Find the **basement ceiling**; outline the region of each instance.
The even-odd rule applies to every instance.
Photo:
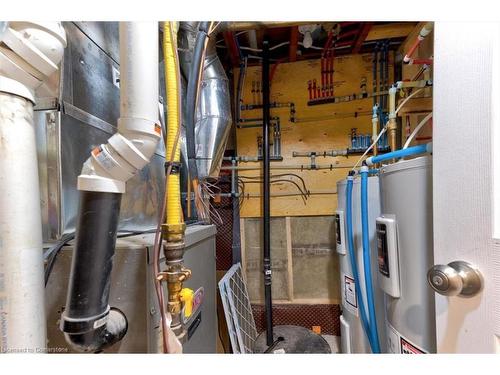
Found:
[[[263,23],[256,23],[256,29],[250,30],[247,24],[245,30],[238,30],[237,26],[233,30],[224,32],[218,35],[217,46],[218,54],[227,66],[238,66],[243,58],[247,57],[249,65],[260,64],[262,42],[266,37],[269,41],[271,61],[288,62],[320,58],[330,37],[334,46],[336,56],[359,53],[371,53],[380,42],[387,42],[390,50],[397,50],[415,28],[418,22],[319,22],[311,24],[298,23],[294,24],[287,23],[285,27],[276,22],[265,29]],[[304,29],[313,29],[310,33],[312,44],[307,48],[308,42],[304,43]]]

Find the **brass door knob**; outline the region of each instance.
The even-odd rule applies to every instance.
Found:
[[[477,268],[466,262],[462,261],[455,261],[445,265],[435,265],[427,272],[427,280],[431,287],[438,293],[447,296],[471,297],[477,294],[482,289],[483,279],[481,274]]]

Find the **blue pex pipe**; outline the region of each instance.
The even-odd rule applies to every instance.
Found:
[[[370,157],[366,159],[366,165],[370,166],[374,164],[378,163],[392,159],[415,155],[422,154],[429,152],[432,152],[432,142],[427,144],[419,145],[398,150],[384,154]]]
[[[358,303],[362,325],[364,331],[369,340],[371,348],[373,346],[371,338],[370,329],[368,320],[361,292],[358,269],[355,252],[352,219],[352,199],[353,181],[353,177],[349,176],[347,179],[346,192],[346,218],[347,234],[348,250],[356,291],[356,295]]]
[[[372,353],[380,353],[380,347],[378,333],[372,280],[369,232],[368,211],[368,167],[361,167],[361,208],[362,230],[363,256],[363,261],[365,281],[366,296],[369,316],[369,323]]]

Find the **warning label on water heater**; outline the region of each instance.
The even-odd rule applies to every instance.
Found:
[[[343,277],[342,294],[343,304],[346,309],[356,316],[358,316],[358,308],[355,282],[353,278],[349,276],[344,274]]]
[[[412,343],[397,331],[392,325],[387,322],[387,350],[389,353],[402,354],[426,354],[428,353],[421,349],[417,346]]]
[[[404,339],[403,337],[400,337],[400,345],[401,353],[404,354],[425,354],[425,352],[420,349]]]

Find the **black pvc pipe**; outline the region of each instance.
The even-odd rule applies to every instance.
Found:
[[[201,71],[205,49],[205,43],[208,33],[210,22],[200,22],[193,52],[188,81],[187,85],[186,104],[186,138],[188,162],[191,179],[198,179],[198,173],[196,159],[195,133],[196,115],[196,108],[199,84],[199,80],[201,76]]]
[[[272,282],[271,267],[270,240],[270,166],[269,143],[270,109],[270,93],[269,70],[269,40],[263,40],[262,67],[263,113],[263,145],[262,149],[263,159],[263,255],[264,281],[266,324],[266,342],[268,346],[273,344],[272,298],[271,289]]]
[[[65,333],[66,339],[76,350],[84,352],[97,352],[113,344],[123,338],[127,329],[127,321],[125,315],[117,309],[110,309],[108,304],[111,278],[112,265],[115,248],[121,198],[122,194],[101,192],[81,191],[75,242],[66,305],[61,318],[60,328]]]

